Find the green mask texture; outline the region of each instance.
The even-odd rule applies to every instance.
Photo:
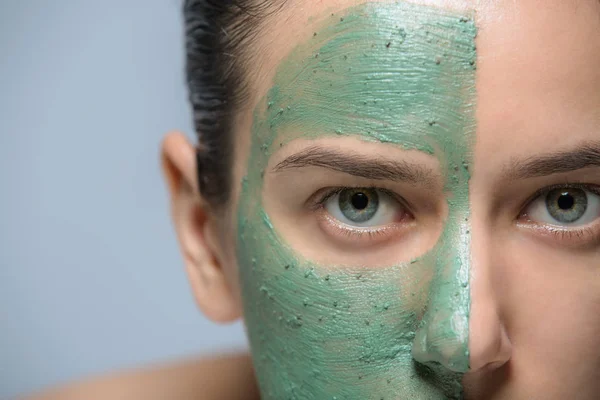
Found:
[[[428,399],[461,398],[461,376],[468,368],[470,241],[469,218],[469,169],[475,129],[475,26],[472,16],[409,3],[366,3],[330,17],[310,40],[296,48],[278,67],[272,88],[255,112],[247,176],[243,180],[238,212],[238,260],[247,329],[262,397],[267,400],[306,399]],[[420,257],[404,264],[378,268],[356,265],[323,265],[305,258],[286,243],[273,226],[263,207],[263,176],[270,156],[291,140],[341,136],[347,135],[429,154],[439,160],[445,180],[448,214],[442,233],[435,247]]]

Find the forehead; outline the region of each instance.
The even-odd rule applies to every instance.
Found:
[[[600,2],[596,0],[582,1],[551,1],[543,3],[531,0],[523,0],[512,3],[503,1],[481,13],[479,21],[477,91],[477,135],[478,151],[489,154],[489,165],[497,165],[501,158],[526,156],[533,152],[553,152],[586,140],[596,140],[600,135],[597,125],[600,120],[600,34]],[[502,151],[490,151],[495,148]]]
[[[544,0],[482,0],[478,1],[458,0],[411,0],[410,3],[426,5],[454,11],[474,13],[479,34],[477,39],[478,75],[478,96],[493,93],[495,99],[506,101],[505,113],[511,108],[518,108],[531,97],[553,98],[557,101],[566,101],[568,97],[585,95],[596,101],[599,93],[589,82],[600,82],[600,16],[600,0]],[[259,56],[251,64],[257,67],[247,71],[255,96],[253,106],[267,93],[272,83],[277,67],[297,46],[310,39],[314,31],[319,29],[332,13],[341,13],[346,9],[366,2],[358,0],[301,0],[287,3],[281,11],[268,17],[255,45]],[[484,102],[478,101],[479,108],[488,105]],[[519,96],[514,95],[519,88]]]
[[[482,158],[487,161],[483,167],[476,165],[477,170],[487,174],[486,169],[493,171],[510,158],[530,155],[532,151],[551,152],[574,143],[597,138],[600,119],[600,11],[600,0],[517,0],[472,1],[412,0],[411,3],[474,15],[477,29],[476,116],[477,125],[475,159]],[[252,97],[240,114],[239,126],[242,131],[236,137],[236,158],[240,161],[247,157],[254,111],[272,87],[278,68],[287,60],[297,47],[311,40],[314,34],[334,14],[343,14],[344,10],[366,2],[353,0],[306,0],[289,2],[278,12],[268,17],[256,38],[254,56],[247,71]],[[235,164],[235,174],[239,177],[244,175],[245,161]]]

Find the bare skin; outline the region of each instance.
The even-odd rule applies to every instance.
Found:
[[[196,359],[147,368],[111,374],[104,377],[87,380],[68,386],[29,397],[29,400],[64,400],[93,399],[162,400],[169,398],[184,400],[216,400],[220,399],[237,400],[252,400],[259,399],[258,391],[255,383],[250,356],[242,354],[235,355]]]
[[[473,225],[470,339],[470,369],[463,381],[467,398],[478,400],[562,399],[595,400],[600,392],[600,273],[600,212],[592,191],[584,231],[550,221],[543,201],[532,201],[538,191],[549,187],[579,184],[600,188],[600,163],[577,168],[541,172],[528,177],[510,176],[505,172],[519,160],[553,156],[600,144],[600,3],[596,0],[502,0],[460,1],[423,0],[418,2],[444,7],[476,10],[479,33],[477,41],[477,130],[470,190]],[[162,145],[163,168],[171,195],[172,215],[186,268],[197,303],[206,316],[219,323],[244,318],[238,278],[235,242],[235,212],[248,157],[252,111],[271,86],[274,70],[295,45],[313,35],[311,20],[359,3],[355,0],[295,0],[293,9],[268,20],[255,48],[261,56],[251,74],[253,97],[241,111],[236,126],[233,200],[223,215],[211,209],[198,189],[193,145],[181,133],[169,133]],[[132,388],[132,398],[144,398],[149,382],[169,382],[168,390],[201,399],[251,399],[257,397],[248,361],[231,360],[219,361],[221,382],[205,381],[205,372],[218,362],[208,361],[85,384],[63,393],[87,399],[93,391]],[[269,211],[276,222],[294,217],[315,218],[298,204],[282,200],[293,190],[298,200],[310,195],[307,182],[315,181],[309,170],[295,172],[293,187],[279,186],[264,195],[276,205]],[[313,223],[285,233],[298,252],[309,253],[307,238],[323,235]],[[231,397],[233,388],[248,387],[245,397]],[[326,255],[335,261],[344,256],[331,247]],[[324,169],[319,176],[333,182],[338,178]],[[356,152],[366,151],[358,140],[353,147]],[[558,166],[568,165],[568,157],[553,163]],[[174,371],[181,371],[176,380],[170,380]],[[388,148],[380,143],[382,155]]]

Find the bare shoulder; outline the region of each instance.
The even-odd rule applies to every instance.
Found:
[[[28,400],[120,399],[134,400],[138,399],[151,400],[176,399],[189,400],[255,400],[259,399],[250,357],[245,354],[237,354],[195,359],[123,372],[84,381],[29,397]]]

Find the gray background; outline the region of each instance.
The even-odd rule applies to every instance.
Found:
[[[183,72],[183,43],[180,11],[182,0],[0,0],[0,399],[110,370],[209,352],[246,346],[241,324],[221,327],[206,320],[194,306],[168,216],[168,202],[158,164],[159,138],[170,129],[180,129],[191,135],[191,116],[186,100]]]

